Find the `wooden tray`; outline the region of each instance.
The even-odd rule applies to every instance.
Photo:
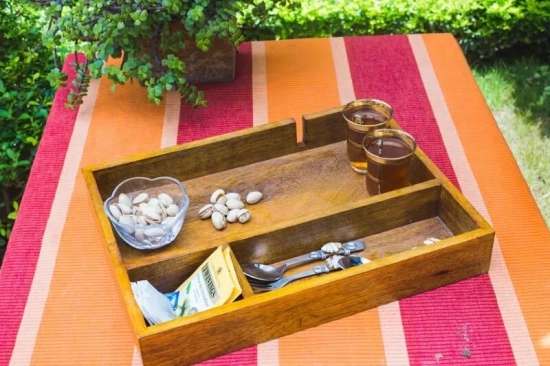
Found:
[[[346,126],[341,116],[342,106],[328,110],[303,116],[304,142],[296,144],[296,122],[290,119],[132,157],[121,161],[84,168],[83,172],[129,318],[134,328],[145,365],[178,365],[195,363],[341,318],[394,301],[487,272],[490,264],[494,231],[461,194],[418,148],[412,162],[411,186],[370,198],[366,190],[364,177],[352,171],[346,159]],[[136,176],[157,177],[166,175],[182,180],[192,201],[182,230],[173,244],[156,251],[139,251],[122,242],[115,234],[103,210],[103,202],[122,180]],[[218,246],[230,246],[244,294],[234,303],[153,326],[147,326],[134,299],[129,282],[146,279],[162,292],[174,291]],[[373,260],[370,264],[295,282],[279,290],[266,293],[254,293],[241,271],[240,264],[253,262],[274,263],[318,249],[328,241],[346,241],[363,238],[367,247],[361,255]],[[209,220],[199,220],[198,211],[216,188],[243,193],[253,189],[265,193],[261,202],[251,207],[252,220],[245,224],[229,224],[224,231],[216,231]],[[428,246],[422,244],[425,239],[433,236],[444,240]],[[392,121],[391,128],[400,127]]]

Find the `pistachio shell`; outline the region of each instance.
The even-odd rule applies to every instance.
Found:
[[[215,204],[218,200],[221,197],[225,195],[225,191],[222,189],[216,189],[212,194],[210,198],[210,202],[211,204]]]
[[[238,200],[242,200],[240,194],[234,192],[230,192],[225,195],[227,198],[227,200],[235,199]]]
[[[254,204],[258,202],[262,199],[263,196],[261,192],[257,191],[253,191],[249,193],[248,194],[246,198],[246,202],[250,204]]]
[[[143,226],[148,225],[148,223],[145,217],[143,216],[139,216],[137,219],[137,223],[138,225],[142,225]]]
[[[161,222],[161,217],[158,213],[151,211],[147,211],[143,213],[143,216],[148,223],[151,224],[157,224]]]
[[[211,204],[205,204],[199,211],[199,217],[202,219],[206,219],[210,217],[211,217],[213,210],[213,205]]]
[[[244,203],[241,201],[232,199],[227,201],[226,206],[230,209],[240,209],[244,208]]]
[[[113,217],[117,220],[119,220],[120,216],[122,215],[122,211],[121,210],[117,204],[112,204],[110,205],[109,206],[109,210]]]
[[[160,215],[161,213],[162,215],[162,207],[157,203],[155,204],[147,204],[147,208],[142,212],[151,212],[151,211],[156,213]]]
[[[123,193],[122,192],[119,196],[118,202],[119,204],[123,204],[127,206],[132,206],[132,202],[129,196]]]
[[[172,217],[166,217],[166,219],[165,217],[161,223],[164,224],[168,224],[174,220],[176,218]]]
[[[144,241],[144,234],[145,230],[143,229],[136,229],[134,234],[135,240],[141,243]]]
[[[225,216],[227,215],[229,210],[227,206],[218,204],[215,204],[214,206],[214,210],[220,213]]]
[[[142,214],[142,210],[137,206],[133,206],[132,209],[132,214],[137,216],[141,216]]]
[[[121,214],[127,215],[132,213],[132,209],[131,207],[121,203],[118,203],[117,205],[121,211],[123,213]]]
[[[134,230],[133,225],[135,224],[133,219],[131,215],[121,215],[119,219],[119,223],[125,225],[129,225],[127,226],[123,226],[122,229],[128,233],[131,234],[135,233],[134,232]]]
[[[237,214],[237,218],[240,223],[245,223],[249,221],[251,217],[250,211],[247,209],[240,209],[238,213]]]
[[[135,204],[139,205],[141,203],[147,202],[149,198],[148,194],[144,192],[142,193],[141,193],[133,199],[132,203]]]
[[[224,195],[225,196],[221,196],[216,202],[216,204],[225,205],[228,200],[226,196]]]
[[[237,216],[240,209],[233,209],[229,211],[227,216],[226,219],[229,223],[233,223],[237,221]]]
[[[159,204],[159,200],[156,198],[150,198],[147,203],[150,205],[157,205]]]
[[[161,193],[158,195],[158,199],[163,206],[167,208],[168,207],[174,203],[174,202],[173,198],[169,195],[165,193]]]
[[[223,230],[226,226],[226,220],[223,214],[219,213],[221,212],[214,211],[212,214],[211,219],[214,226],[217,230]]]
[[[144,234],[145,236],[150,237],[160,237],[164,235],[164,230],[161,228],[151,228],[149,229],[145,229]]]
[[[177,215],[179,211],[179,207],[177,205],[173,204],[166,209],[167,216],[172,216],[172,217]]]
[[[146,210],[148,206],[148,204],[144,202],[142,203],[140,203],[138,207],[139,207],[139,208],[142,212]]]

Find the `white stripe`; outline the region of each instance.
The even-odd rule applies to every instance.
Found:
[[[386,356],[386,366],[409,366],[409,359],[400,310],[398,302],[394,302],[378,308],[380,324],[382,332],[382,339]],[[339,95],[342,106],[356,99],[345,45],[344,38],[339,37],[330,39]]]
[[[161,140],[161,148],[169,147],[176,145],[177,141],[179,120],[181,101],[179,93],[172,91],[167,93],[166,92],[165,101],[166,105],[165,108],[165,112],[163,128]]]
[[[491,223],[487,209],[461,143],[443,94],[441,90],[422,37],[421,35],[408,35],[409,40],[433,111],[454,170],[464,195],[488,222]],[[489,275],[491,279],[506,330],[509,338],[516,362],[518,366],[533,366],[539,364],[533,344],[519,304],[497,239],[495,239],[494,247]]]
[[[264,343],[258,344],[257,349],[257,362],[258,366],[279,366],[279,344],[277,339]]]
[[[393,302],[378,308],[381,326],[382,336],[384,343],[384,347],[387,365],[409,366],[410,364],[407,348],[406,341],[399,304],[398,302]]]
[[[344,105],[356,99],[347,55],[344,39],[340,37],[338,38],[330,38],[334,65],[335,65],[336,76],[340,100],[342,105]]]
[[[88,94],[85,98],[84,103],[80,106],[62,170],[54,199],[43,237],[36,269],[23,316],[18,332],[11,359],[10,365],[26,365],[30,363],[36,342],[37,336],[47,299],[54,270],[61,238],[76,180],[77,175],[80,169],[80,160],[74,157],[81,157],[87,136],[91,118],[99,88],[100,80],[92,80],[88,89]]]
[[[134,346],[134,348],[132,360],[132,366],[143,366],[143,362],[138,348],[137,346]]]
[[[268,123],[268,108],[267,85],[266,58],[265,44],[262,40],[261,42],[252,42],[252,78],[253,100],[253,126],[256,126]]]

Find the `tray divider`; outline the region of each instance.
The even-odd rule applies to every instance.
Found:
[[[230,249],[230,255],[233,262],[233,263],[239,283],[242,289],[242,295],[244,299],[254,296],[255,294],[245,276],[241,266],[234,253],[230,245],[228,245]]]

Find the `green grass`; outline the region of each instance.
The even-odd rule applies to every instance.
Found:
[[[548,86],[550,78],[547,74],[540,75],[541,71],[542,62],[529,58],[521,58],[516,60],[504,62],[500,61],[487,66],[474,67],[474,75],[513,154],[549,227],[550,227],[550,95],[544,93],[544,89]]]

